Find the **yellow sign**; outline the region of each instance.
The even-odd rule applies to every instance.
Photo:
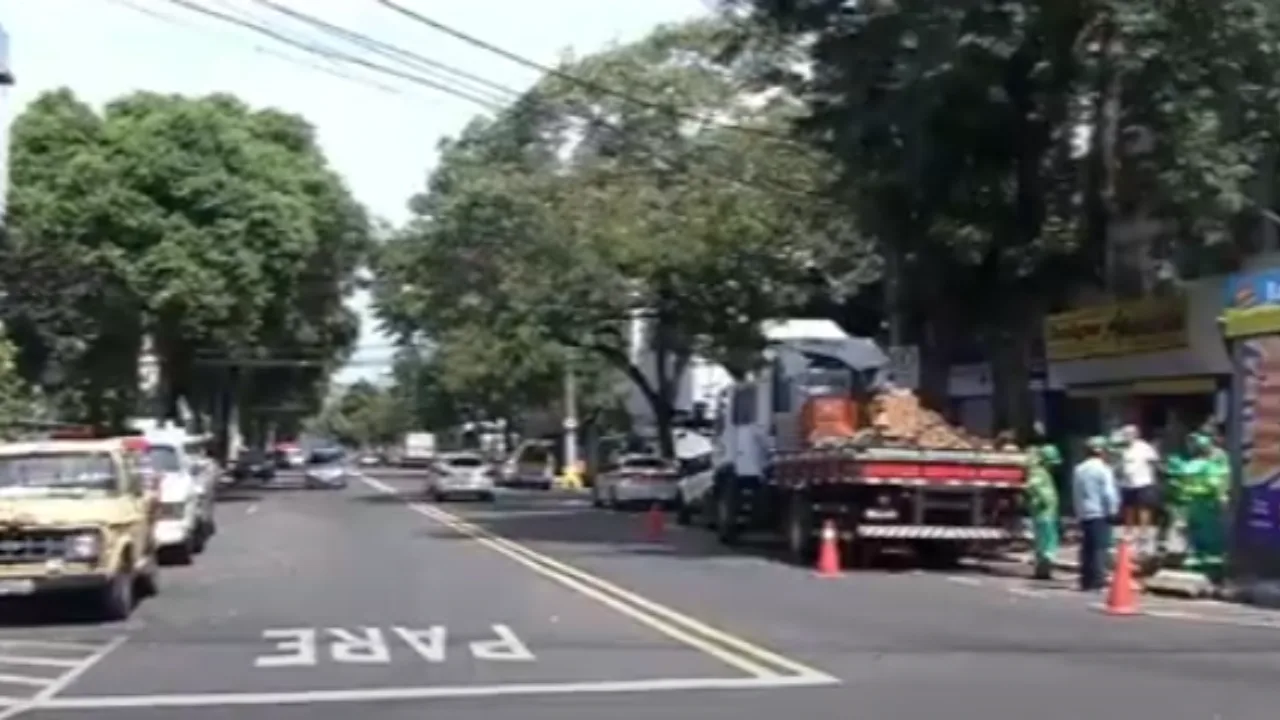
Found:
[[[1050,316],[1045,320],[1044,333],[1047,359],[1052,362],[1146,353],[1185,348],[1188,343],[1186,299],[1182,297],[1170,298],[1155,298],[1127,303],[1071,311]]]
[[[1249,308],[1239,309],[1234,308],[1225,310],[1221,318],[1223,332],[1226,337],[1233,338],[1262,335],[1280,332],[1280,305],[1262,305]]]

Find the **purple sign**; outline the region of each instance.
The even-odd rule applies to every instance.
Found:
[[[1280,545],[1280,336],[1272,335],[1242,341],[1239,348],[1243,374],[1241,386],[1241,447],[1243,463],[1243,501],[1245,505],[1245,531],[1259,542]]]

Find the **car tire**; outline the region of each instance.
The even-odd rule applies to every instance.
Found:
[[[106,586],[97,591],[98,614],[105,622],[117,622],[127,620],[135,607],[135,579],[133,571],[122,569],[107,582]],[[133,563],[131,559],[126,557],[123,564],[127,567]]]
[[[183,566],[187,566],[192,564],[194,560],[194,542],[189,538],[188,541],[179,545],[167,547],[162,550],[162,558],[167,565]]]
[[[496,497],[495,493],[489,492],[480,495],[480,501],[487,503],[493,503],[496,501]]]
[[[689,526],[692,521],[692,513],[688,504],[680,497],[675,503],[675,519],[677,523],[682,526]]]
[[[157,558],[153,557],[148,571],[137,576],[135,584],[135,597],[140,598],[152,598],[160,593],[159,563]]]

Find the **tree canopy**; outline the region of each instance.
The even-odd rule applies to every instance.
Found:
[[[745,367],[746,349],[756,347],[758,322],[794,304],[810,286],[809,268],[827,254],[826,241],[837,217],[816,196],[825,169],[809,149],[773,134],[786,127],[789,105],[750,95],[746,70],[717,62],[723,43],[721,22],[699,22],[656,29],[647,39],[566,64],[564,72],[546,77],[498,117],[477,121],[443,147],[425,192],[413,200],[414,220],[388,246],[379,275],[379,312],[391,328],[424,333],[440,343],[441,356],[491,354],[505,383],[504,396],[520,400],[518,388],[554,387],[556,364],[573,352],[575,366],[597,375],[603,365],[623,374],[649,399],[668,453],[676,379],[695,351]],[[612,88],[664,88],[663,103],[637,102]],[[641,322],[657,360],[637,355],[632,332]],[[757,134],[726,131],[714,118],[727,116],[757,128]]]
[[[369,247],[369,219],[321,153],[312,128],[303,118],[270,109],[253,109],[231,96],[184,97],[141,92],[116,100],[97,112],[64,89],[40,96],[14,121],[8,237],[0,251],[0,280],[7,295],[2,315],[19,349],[18,367],[25,378],[45,389],[63,414],[114,427],[139,410],[137,367],[146,342],[157,356],[162,373],[158,414],[176,416],[179,398],[202,413],[225,412],[234,399],[242,406],[318,405],[328,372],[343,361],[357,338],[358,322],[343,302],[354,288]]]

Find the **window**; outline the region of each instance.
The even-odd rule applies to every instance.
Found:
[[[772,366],[771,379],[773,412],[778,413],[787,413],[791,411],[791,399],[790,384],[783,370],[781,359],[774,359]]]
[[[451,467],[462,468],[476,468],[481,467],[485,464],[479,457],[471,456],[454,456],[446,459],[446,464]]]
[[[53,490],[94,490],[117,491],[117,467],[111,455],[104,452],[89,453],[54,453],[11,456],[0,458],[0,488],[35,488]]]
[[[147,460],[152,469],[161,473],[175,473],[181,471],[180,458],[177,451],[174,447],[162,445],[150,445],[147,451]]]
[[[639,458],[625,458],[622,463],[623,467],[629,469],[667,469],[670,465],[660,458],[643,457]]]
[[[733,397],[733,424],[737,426],[750,425],[755,421],[756,411],[755,403],[756,397],[754,385],[748,385],[735,389]]]

